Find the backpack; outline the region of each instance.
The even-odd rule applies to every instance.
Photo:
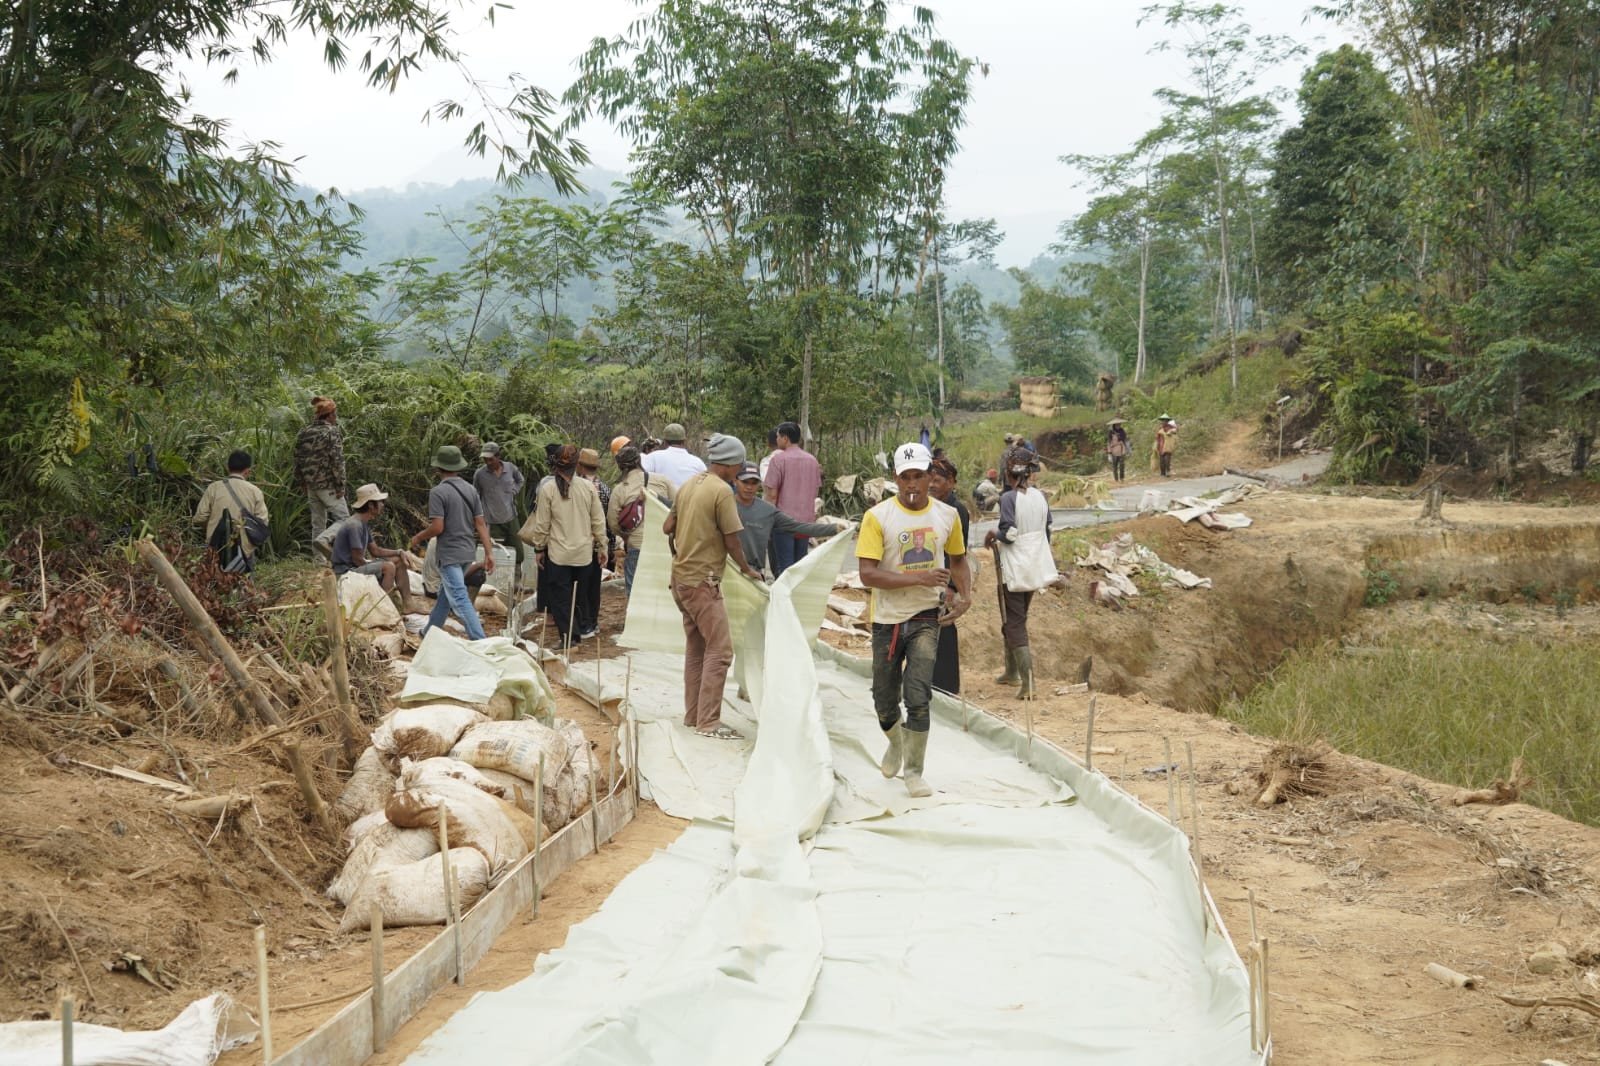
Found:
[[[645,494],[642,490],[640,495],[619,509],[617,520],[618,529],[624,535],[628,535],[639,527],[644,518],[645,510]],[[648,490],[649,476],[646,472],[644,478],[644,488]]]
[[[270,539],[270,528],[266,521],[246,508],[232,485],[225,485],[239,512],[225,509],[222,520],[218,521],[207,545],[216,552],[225,573],[250,573],[255,566],[254,552],[245,550],[246,541],[254,549]]]

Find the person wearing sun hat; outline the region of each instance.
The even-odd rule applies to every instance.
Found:
[[[933,794],[923,777],[931,721],[929,711],[939,626],[951,624],[971,606],[971,576],[958,514],[954,508],[929,496],[931,452],[917,441],[896,447],[893,459],[897,494],[872,507],[863,517],[856,549],[861,581],[871,592],[873,680],[872,691],[878,721],[889,746],[879,765],[885,778],[903,774],[908,793],[915,798]],[[946,599],[947,588],[953,583],[953,595]]]
[[[470,466],[457,445],[444,445],[436,451],[431,464],[439,480],[430,491],[428,506],[429,524],[408,542],[413,551],[437,537],[436,560],[440,572],[441,589],[423,633],[443,624],[453,610],[472,640],[484,640],[486,635],[464,580],[464,570],[475,562],[477,546],[481,545],[484,553],[483,570],[491,575],[495,567],[494,550],[478,493],[459,474]]]
[[[338,576],[353,572],[377,577],[381,587],[395,599],[396,605],[403,613],[408,610],[412,593],[408,571],[401,551],[375,545],[372,525],[384,512],[388,494],[381,491],[378,485],[369,483],[358,487],[353,504],[353,514],[339,524],[331,540],[333,573]]]
[[[590,610],[590,601],[583,596],[581,585],[585,570],[594,562],[602,566],[608,562],[607,539],[604,512],[595,483],[579,473],[580,449],[571,444],[563,444],[551,460],[552,475],[541,483],[532,517],[523,526],[518,535],[535,550],[535,561],[541,572],[543,604],[564,647],[597,634],[598,619]]]
[[[1131,447],[1125,427],[1125,420],[1117,417],[1108,422],[1106,453],[1111,464],[1114,481],[1120,482],[1125,480],[1125,465],[1127,456],[1131,453]]]
[[[1152,455],[1155,460],[1161,477],[1170,477],[1178,427],[1176,422],[1167,413],[1158,417],[1158,425],[1153,442]]]
[[[672,556],[670,589],[681,615],[685,634],[684,684],[685,724],[702,736],[718,739],[742,739],[742,734],[720,721],[723,696],[733,651],[726,607],[720,585],[728,557],[748,579],[759,582],[763,578],[747,561],[738,535],[743,529],[731,484],[746,459],[746,448],[737,437],[715,433],[707,440],[708,471],[690,479],[679,488],[663,527]]]

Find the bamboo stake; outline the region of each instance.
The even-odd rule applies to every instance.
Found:
[[[1252,1051],[1259,1051],[1262,1043],[1259,1020],[1260,1006],[1260,951],[1256,909],[1253,888],[1247,888],[1247,898],[1249,906],[1250,938],[1250,956],[1247,968],[1250,986],[1250,1006]]]
[[[1262,1001],[1263,1046],[1270,1044],[1272,1031],[1270,993],[1269,943],[1267,937],[1260,940],[1260,961]]]
[[[136,542],[136,551],[152,569],[202,639],[207,648],[224,667],[234,685],[246,700],[246,704],[263,724],[280,727],[286,724],[274,709],[265,690],[251,675],[243,662],[173,565],[149,538]],[[309,769],[302,759],[297,745],[285,744],[284,751],[313,815],[325,832],[332,833],[332,823],[313,786],[307,794],[307,787],[312,780]]]
[[[535,835],[531,871],[533,887],[532,917],[538,918],[542,893],[538,870],[538,861],[543,829],[542,814],[543,800],[542,796],[543,792],[542,782],[544,767],[544,757],[541,752],[538,761],[535,782]]]
[[[63,996],[60,1003],[60,1013],[62,1025],[62,1060],[63,1066],[74,1066],[74,1049],[73,1042],[74,1036],[75,1002],[73,997],[70,993]]]
[[[971,707],[964,695],[961,699],[963,711],[963,732],[970,732]]]
[[[1030,763],[1034,736],[1031,701],[1023,701],[1025,717],[1027,738],[1026,757],[1024,761]]]
[[[565,655],[565,660],[570,667],[574,639],[575,613],[578,596],[578,588],[575,580],[570,589],[569,614],[569,624],[563,636],[563,651]]]
[[[1174,825],[1178,825],[1178,815],[1174,769],[1170,737],[1163,737],[1165,760],[1165,775],[1167,779],[1168,791],[1168,809],[1169,822]]]
[[[352,763],[358,758],[363,746],[360,736],[360,723],[351,695],[343,618],[338,596],[338,577],[330,570],[323,574],[323,606],[330,639],[332,670],[335,693],[340,713],[339,724],[346,756]]]
[[[285,740],[282,746],[303,798],[318,824],[327,835],[334,835],[334,830],[328,810],[316,789],[310,767],[303,758],[298,740]]]
[[[269,1066],[273,1057],[270,1018],[269,991],[269,980],[267,966],[267,951],[264,925],[256,925],[254,932],[258,981],[258,1000],[260,1016],[260,1034],[262,1046],[262,1062]]]
[[[370,917],[370,936],[372,973],[371,996],[371,1016],[372,1038],[374,1053],[382,1051],[386,1043],[385,1020],[385,970],[383,960],[383,924],[381,906],[376,902],[372,902]]]
[[[1190,811],[1192,827],[1192,835],[1191,844],[1197,866],[1201,863],[1200,833],[1200,814],[1197,796],[1197,788],[1192,741],[1185,741],[1188,768]]]
[[[1087,770],[1093,772],[1093,753],[1094,727],[1097,705],[1097,696],[1091,695],[1089,700],[1088,707],[1085,764]]]
[[[593,847],[593,853],[598,853],[599,841],[598,808],[596,782],[597,775],[595,763],[591,746],[586,745],[586,753],[589,769],[589,778],[591,809],[591,827]]]
[[[454,980],[457,985],[461,985],[464,979],[458,916],[455,912],[455,881],[451,862],[448,826],[448,808],[441,804],[438,810],[438,836],[442,861],[441,865],[444,891],[445,925],[454,929],[456,971]]]

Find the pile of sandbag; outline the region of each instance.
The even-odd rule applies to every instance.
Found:
[[[395,708],[379,725],[335,807],[352,822],[344,838],[350,854],[327,894],[347,906],[342,931],[351,931],[369,922],[371,903],[378,903],[386,925],[442,924],[448,918],[438,834],[439,818],[445,818],[458,906],[463,912],[520,862],[538,841],[570,822],[587,805],[593,764],[586,738],[576,723],[557,719],[552,727],[533,719],[494,721],[475,709],[448,704]],[[543,766],[542,797],[534,786]]]

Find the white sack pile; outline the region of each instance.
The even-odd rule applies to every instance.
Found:
[[[344,834],[350,856],[326,893],[347,907],[340,931],[360,929],[370,920],[370,904],[379,904],[386,925],[442,924],[448,916],[437,831],[441,812],[447,812],[451,866],[461,911],[477,901],[528,854],[535,844],[572,820],[587,804],[592,763],[587,740],[576,723],[557,719],[553,727],[532,719],[493,722],[476,710],[447,703],[394,709],[373,733],[373,744],[362,756],[336,808],[353,822]],[[534,792],[542,757],[544,770],[542,803]]]
[[[1206,528],[1225,530],[1245,528],[1252,524],[1252,520],[1244,514],[1223,514],[1217,513],[1223,508],[1239,502],[1261,490],[1252,485],[1239,485],[1212,498],[1184,497],[1171,501],[1167,514],[1186,524],[1197,519]]]
[[[1138,597],[1139,591],[1131,578],[1137,573],[1153,574],[1165,587],[1191,589],[1212,587],[1211,580],[1165,563],[1148,547],[1135,543],[1131,533],[1123,533],[1103,545],[1089,547],[1087,554],[1076,558],[1077,567],[1097,569],[1102,572],[1093,590],[1098,602],[1109,602],[1123,598]]]

